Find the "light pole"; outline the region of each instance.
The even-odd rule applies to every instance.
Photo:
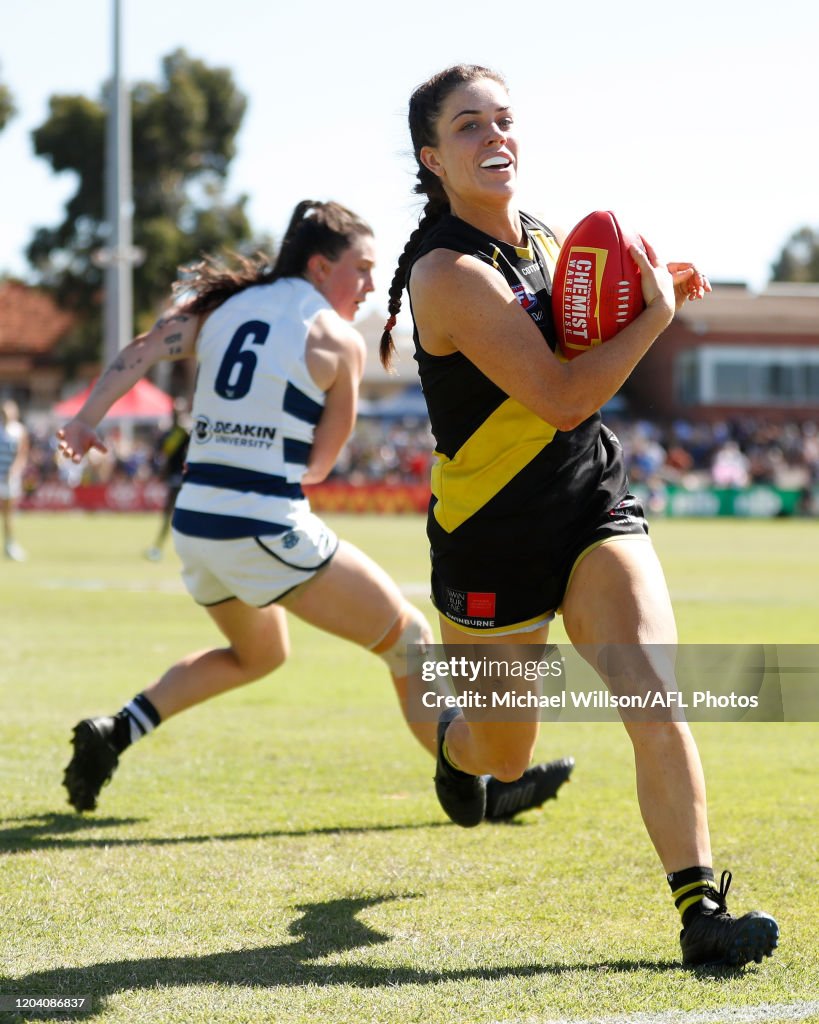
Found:
[[[141,261],[142,253],[132,245],[132,219],[133,209],[131,163],[131,133],[130,96],[122,77],[121,42],[121,0],[112,0],[113,18],[113,70],[109,88],[106,136],[105,205],[109,244],[94,254],[94,262],[105,270],[104,285],[104,329],[103,364],[108,365],[133,336],[133,304],[132,267]]]

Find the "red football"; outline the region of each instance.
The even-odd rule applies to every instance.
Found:
[[[639,270],[628,250],[631,245],[643,246],[637,234],[624,232],[611,211],[595,211],[584,218],[572,229],[561,248],[555,268],[552,290],[552,305],[560,352],[566,359],[571,359],[592,347],[606,342],[636,317],[644,307]]]

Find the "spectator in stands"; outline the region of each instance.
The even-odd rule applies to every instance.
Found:
[[[747,486],[750,479],[748,458],[744,455],[735,441],[728,440],[717,450],[712,463],[712,479],[715,486],[726,488],[741,488]]]

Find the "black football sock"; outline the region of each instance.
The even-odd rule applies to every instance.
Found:
[[[120,753],[133,743],[155,729],[162,722],[158,711],[147,697],[142,693],[135,697],[120,710],[115,717],[114,731],[111,738],[116,751]]]
[[[693,917],[702,912],[712,912],[718,908],[718,904],[709,897],[709,892],[716,892],[713,869],[709,867],[696,866],[668,874],[667,878],[675,904],[681,916],[683,927],[687,925]]]

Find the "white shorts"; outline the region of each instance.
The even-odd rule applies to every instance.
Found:
[[[338,548],[338,538],[316,515],[308,513],[300,518],[298,526],[278,536],[251,537],[228,540],[216,540],[190,536],[173,530],[174,545],[183,564],[182,579],[188,591],[197,603],[207,606],[237,598],[254,607],[263,607],[276,601],[297,586],[305,582],[330,561]]]

